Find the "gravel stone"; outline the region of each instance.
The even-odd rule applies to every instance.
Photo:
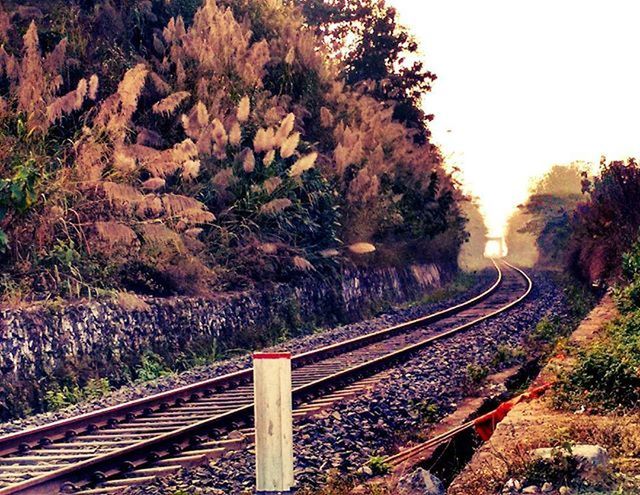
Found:
[[[238,357],[218,361],[183,372],[170,374],[148,382],[136,383],[118,389],[98,399],[85,401],[58,411],[39,414],[0,424],[0,436],[29,428],[42,425],[147,396],[245,369],[251,366],[250,353]],[[478,273],[476,283],[468,290],[448,300],[399,308],[393,308],[384,314],[375,318],[333,328],[324,328],[310,335],[299,337],[263,350],[268,351],[287,351],[298,354],[346,340],[431,313],[436,312],[469,299],[485,290],[495,282],[495,270],[486,270]]]
[[[398,435],[415,433],[424,424],[420,411],[427,405],[437,406],[439,418],[452,412],[468,390],[467,365],[472,364],[489,367],[493,372],[501,369],[492,365],[498,345],[521,346],[530,332],[546,314],[566,315],[567,307],[562,290],[547,272],[531,273],[535,286],[531,295],[523,304],[512,311],[481,323],[468,331],[435,343],[392,371],[375,389],[354,399],[342,401],[314,418],[305,418],[295,425],[294,440],[296,461],[295,474],[298,486],[320,487],[332,468],[344,474],[356,474],[371,457],[390,453],[396,444]],[[172,493],[180,486],[188,486],[186,493],[216,494],[216,490],[231,494],[251,493],[254,487],[254,452],[247,450],[231,453],[223,459],[208,465],[181,470],[178,474],[127,491],[127,495],[156,495]],[[368,326],[368,321],[357,325]]]

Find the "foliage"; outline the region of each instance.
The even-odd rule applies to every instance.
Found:
[[[108,379],[104,378],[90,379],[84,387],[80,387],[76,385],[69,386],[65,385],[61,386],[57,386],[45,393],[45,407],[47,411],[56,411],[77,403],[83,401],[100,399],[112,390]]]
[[[608,410],[637,408],[640,403],[640,378],[637,373],[637,363],[630,362],[629,349],[615,342],[604,342],[590,348],[580,355],[577,366],[559,383],[555,401],[558,406],[569,407],[584,405],[593,411],[601,409]]]
[[[136,370],[137,381],[142,382],[151,381],[172,373],[170,369],[165,364],[160,356],[151,352],[147,352],[142,355],[140,363]]]
[[[546,315],[537,324],[534,330],[529,334],[528,339],[530,343],[537,347],[551,348],[557,341],[560,337],[567,334],[569,330],[568,326],[564,324],[562,318]]]
[[[615,294],[618,307],[622,312],[627,313],[635,311],[640,307],[640,238],[628,253],[624,254],[622,260],[622,271],[625,283],[620,287],[616,288]]]
[[[461,212],[468,220],[465,227],[469,235],[467,240],[462,246],[458,261],[462,269],[467,271],[471,271],[483,269],[490,265],[490,261],[483,255],[486,247],[488,232],[482,215],[478,203],[476,199],[471,198],[461,203]]]
[[[210,0],[95,2],[53,2],[45,6],[36,2],[24,9],[10,1],[0,15],[6,20],[0,59],[0,246],[2,272],[25,282],[26,296],[34,299],[96,297],[116,290],[160,296],[205,294],[218,289],[245,287],[260,281],[286,280],[322,268],[335,268],[344,256],[373,261],[379,254],[348,254],[341,244],[375,243],[381,258],[390,252],[455,256],[464,237],[457,185],[443,169],[437,148],[417,138],[421,131],[377,95],[345,84],[316,34],[307,27],[299,10],[284,2]],[[387,9],[380,21],[392,45],[386,59],[389,67],[412,45]],[[430,76],[414,67],[420,83],[401,70],[387,75],[408,81],[398,99],[416,103]]]
[[[474,363],[470,363],[472,364],[467,365],[466,371],[466,375],[470,385],[476,386],[481,384],[485,380],[489,374],[489,369],[485,366]]]
[[[566,304],[566,308],[561,315],[552,313],[544,315],[538,322],[536,326],[527,338],[528,347],[538,354],[547,355],[555,348],[562,348],[563,342],[576,328],[594,306],[597,299],[588,287],[569,276],[555,273],[551,275],[557,284],[562,287]]]
[[[510,255],[519,260],[522,259],[530,265],[533,260],[539,267],[561,269],[567,265],[567,251],[572,233],[571,218],[576,207],[582,199],[583,175],[582,164],[574,163],[568,166],[555,166],[533,186],[528,200],[510,220],[507,238]],[[535,255],[532,252],[534,246],[529,245],[535,241]]]
[[[384,457],[378,456],[374,456],[369,459],[367,464],[371,470],[374,475],[384,475],[390,472],[390,466],[386,463]]]
[[[602,158],[600,175],[594,178],[592,182],[585,185],[589,193],[589,199],[578,206],[572,224],[573,231],[570,244],[571,266],[575,274],[587,281],[594,283],[603,282],[620,274],[623,253],[629,249],[637,237],[640,226],[640,210],[637,206],[640,202],[640,168],[635,159],[630,159],[626,162],[616,161],[608,163]]]
[[[560,407],[577,407],[583,403],[594,410],[633,409],[640,407],[640,345],[640,305],[636,296],[637,287],[640,283],[640,273],[638,262],[638,243],[631,250],[623,256],[623,271],[628,278],[625,286],[616,290],[616,301],[624,314],[609,325],[600,340],[580,353],[575,366],[562,376],[557,387],[555,402]]]
[[[360,0],[356,1],[336,0],[317,0],[301,2],[303,10],[309,21],[328,42],[336,54],[342,58],[342,71],[348,84],[361,87],[367,94],[381,102],[394,101],[394,118],[416,131],[415,139],[425,144],[430,134],[426,124],[433,117],[424,113],[421,107],[421,96],[430,90],[436,76],[425,68],[418,55],[418,44],[403,26],[399,25],[395,9],[387,6],[384,0]]]
[[[515,347],[503,344],[499,344],[496,348],[496,353],[492,359],[491,366],[497,367],[507,365],[512,365],[522,360],[526,357],[526,353],[524,349],[520,347]]]
[[[421,401],[417,406],[417,410],[420,418],[424,421],[428,423],[435,423],[442,417],[442,412],[440,406],[436,403],[429,400],[425,401]]]

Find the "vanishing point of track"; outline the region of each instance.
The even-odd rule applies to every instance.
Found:
[[[253,412],[252,368],[241,371],[9,435],[0,438],[0,495],[54,495],[62,492],[82,495],[120,493],[127,486],[177,471],[180,467],[218,457],[229,448],[242,448],[243,441],[225,435],[234,430],[251,427]],[[524,300],[532,290],[532,281],[524,272],[505,262],[494,263],[497,275],[495,283],[483,293],[459,305],[376,332],[294,356],[292,360],[294,405],[298,406],[362,380],[404,361],[416,352],[510,309]]]

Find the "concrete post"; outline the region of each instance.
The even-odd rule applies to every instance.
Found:
[[[290,494],[294,485],[293,464],[292,391],[291,368],[291,353],[255,353],[254,358],[254,390],[256,457],[256,488],[259,495]]]

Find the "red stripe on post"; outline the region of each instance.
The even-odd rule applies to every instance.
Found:
[[[291,359],[292,355],[288,352],[286,353],[254,353],[253,355],[253,359]]]

